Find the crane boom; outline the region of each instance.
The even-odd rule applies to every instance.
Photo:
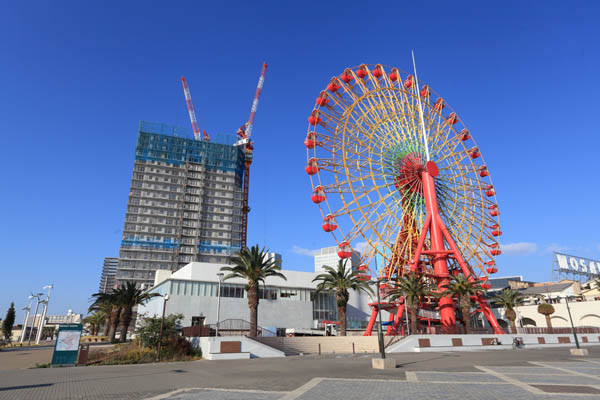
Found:
[[[267,67],[267,63],[264,62],[257,86],[254,99],[252,105],[250,115],[246,127],[245,133],[247,138],[250,138],[252,130],[254,118],[258,105],[260,96],[264,82]]]
[[[201,139],[201,135],[200,130],[198,127],[195,113],[188,85],[186,79],[183,77],[181,77],[183,88],[187,106],[190,119],[192,126],[194,137],[197,141]],[[203,130],[203,137],[206,141],[210,140],[209,135]]]

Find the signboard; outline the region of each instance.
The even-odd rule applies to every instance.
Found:
[[[82,324],[60,324],[52,358],[51,366],[71,366],[76,365],[77,361],[80,340],[82,332]]]
[[[562,278],[578,278],[579,281],[592,279],[600,276],[600,261],[577,256],[554,252],[553,255],[553,259],[554,271],[558,279]]]

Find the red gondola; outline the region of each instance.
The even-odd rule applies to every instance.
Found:
[[[493,274],[498,272],[498,269],[495,267],[490,267],[485,270],[490,274]]]
[[[337,229],[338,226],[333,216],[334,215],[329,214],[324,218],[323,222],[322,227],[325,232],[331,232]]]
[[[346,83],[348,83],[354,79],[350,69],[346,69],[342,75],[341,76],[341,80]]]
[[[326,91],[322,91],[319,96],[316,100],[316,104],[320,106],[325,106],[329,103],[329,99],[327,97],[327,93]]]
[[[404,82],[404,87],[407,89],[411,88],[413,85],[414,81],[414,77],[411,75],[409,75]]]
[[[316,145],[317,144],[316,139],[316,132],[309,132],[306,137],[304,141],[304,145],[309,149],[313,149]]]
[[[489,172],[486,166],[481,166],[483,167],[479,167],[478,170],[480,177],[485,177],[489,176]]]
[[[420,91],[420,95],[423,97],[429,97],[430,93],[428,85],[424,85],[421,89]]]
[[[372,75],[376,77],[376,78],[380,78],[382,76],[383,72],[382,66],[378,64],[372,71]]]
[[[473,148],[469,150],[470,157],[474,159],[479,157],[482,155],[477,147],[473,147]]]
[[[495,265],[495,261],[494,260],[490,260],[485,263],[487,265],[485,266],[491,267]]]
[[[460,132],[461,138],[462,141],[466,141],[471,138],[470,132],[465,128]]]
[[[486,193],[487,196],[490,197],[494,196],[496,194],[494,189],[489,189],[491,190],[487,190]]]
[[[488,247],[492,248],[496,248],[500,245],[496,242],[494,242],[490,244],[489,243]]]
[[[317,186],[313,191],[311,198],[312,201],[316,204],[318,204],[326,200],[325,192],[321,186]]]
[[[334,92],[335,92],[341,88],[341,86],[338,81],[336,77],[332,78],[327,88],[329,91]]]
[[[445,106],[444,101],[442,98],[438,98],[435,102],[434,104],[434,108],[439,111],[441,111]]]
[[[495,256],[497,256],[501,254],[502,253],[500,249],[494,249],[490,251],[491,254]]]
[[[490,214],[491,216],[495,217],[500,215],[500,213],[498,209],[495,209],[491,211]]]
[[[319,111],[315,110],[314,110],[308,119],[309,124],[313,126],[317,125],[321,120]]]
[[[352,255],[352,249],[348,242],[344,241],[339,244],[337,253],[339,257],[343,259],[350,258]]]
[[[363,79],[364,78],[368,75],[368,70],[367,68],[363,63],[356,72],[356,74],[359,78]]]
[[[457,123],[458,122],[458,118],[456,114],[457,113],[452,112],[446,119],[447,124],[451,126]]]
[[[306,173],[311,176],[315,174],[319,171],[319,168],[317,162],[315,158],[311,158],[308,162],[306,167],[305,168]]]
[[[487,185],[483,187],[484,192],[485,191],[493,189],[493,185],[489,184],[491,185]]]
[[[497,237],[502,235],[502,231],[498,230],[493,230],[492,233],[493,236]]]
[[[491,284],[487,283],[480,285],[482,289],[488,290],[491,289],[492,285],[491,287]]]
[[[393,68],[389,76],[390,80],[394,82],[398,80],[399,78],[399,72],[397,68]]]

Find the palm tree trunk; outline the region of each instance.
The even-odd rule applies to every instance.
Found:
[[[418,306],[411,303],[409,307],[411,316],[411,320],[410,322],[411,328],[411,334],[418,334],[418,325],[417,316]]]
[[[342,305],[338,306],[339,319],[340,325],[340,336],[346,336],[347,334],[347,322],[346,317],[347,305],[348,304],[344,303]]]
[[[257,327],[258,327],[257,323],[258,305],[259,301],[258,296],[258,283],[254,282],[249,282],[248,295],[248,302],[250,313],[250,328],[249,337],[257,337]]]
[[[110,342],[115,342],[116,332],[119,320],[119,316],[121,312],[121,308],[116,307],[111,311],[110,318],[110,326],[108,334]]]
[[[469,301],[468,297],[466,301],[462,299],[461,300],[461,308],[463,319],[463,323],[465,328],[465,332],[466,334],[470,334],[471,333],[470,306],[470,299]]]
[[[552,334],[553,333],[553,329],[550,316],[549,314],[546,314],[545,317],[548,330],[548,333]]]
[[[109,335],[110,325],[110,314],[107,314],[105,318],[104,323],[103,336],[107,336]]]
[[[511,333],[515,334],[517,333],[517,329],[515,320],[511,319],[510,318]]]
[[[120,314],[119,323],[120,321],[120,342],[124,343],[125,341],[126,343],[127,332],[132,318],[132,309],[129,307],[125,307]]]

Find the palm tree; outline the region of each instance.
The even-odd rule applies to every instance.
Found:
[[[111,325],[111,316],[113,309],[113,305],[108,302],[95,302],[89,307],[88,312],[100,313],[104,316],[104,320],[102,324],[103,328],[103,336],[109,336],[109,332]]]
[[[121,308],[118,304],[114,292],[104,293],[101,292],[93,294],[92,297],[95,298],[94,302],[89,306],[88,312],[100,311],[101,310],[105,312],[109,319],[105,321],[105,327],[104,336],[108,336],[110,342],[115,342],[116,331],[119,321],[119,317],[121,313]]]
[[[411,324],[411,333],[416,335],[418,326],[417,319],[417,312],[422,298],[433,293],[430,285],[427,281],[425,275],[417,275],[413,272],[399,277],[396,282],[396,286],[388,295],[391,301],[404,297],[405,307],[410,314]]]
[[[373,293],[372,289],[369,286],[367,281],[359,279],[360,275],[358,271],[352,271],[352,268],[346,269],[347,259],[344,260],[340,259],[337,266],[337,270],[329,266],[322,266],[326,272],[316,276],[312,281],[319,281],[315,291],[315,296],[322,292],[335,293],[340,322],[340,335],[345,337],[347,328],[346,317],[347,304],[349,299],[349,290],[361,291]]]
[[[249,249],[246,247],[232,257],[233,266],[222,267],[220,271],[229,271],[230,273],[224,277],[224,281],[231,278],[245,278],[248,282],[246,287],[250,312],[250,328],[249,337],[257,337],[257,323],[259,299],[259,285],[262,281],[263,286],[267,277],[272,276],[279,277],[285,280],[288,280],[281,272],[281,267],[275,263],[275,260],[269,258],[265,249],[259,249],[258,244]]]
[[[523,301],[523,297],[518,291],[506,288],[496,296],[493,300],[498,304],[505,308],[505,316],[509,319],[511,327],[511,331],[514,333],[518,332],[515,324],[516,316],[516,312],[514,309]]]
[[[83,319],[83,322],[89,324],[90,326],[90,332],[92,336],[97,336],[100,327],[103,323],[105,320],[106,315],[102,312],[96,312],[90,315],[89,315]]]
[[[136,282],[127,282],[116,289],[114,289],[113,294],[115,298],[115,304],[122,309],[119,316],[120,328],[120,341],[125,342],[128,329],[132,320],[133,308],[139,305],[142,305],[149,301],[153,297],[159,296],[161,294],[145,292],[141,289],[136,287]]]
[[[537,309],[538,313],[539,313],[545,316],[547,327],[549,331],[548,333],[553,333],[553,329],[550,315],[552,315],[555,311],[555,309],[552,304],[548,303],[544,297],[540,296],[542,303],[538,305]]]
[[[471,297],[476,295],[483,290],[478,281],[469,279],[463,275],[457,275],[452,277],[451,281],[446,285],[442,286],[443,290],[439,295],[440,297],[451,296],[458,299],[458,303],[463,317],[463,321],[465,328],[465,333],[470,335],[471,331],[470,315],[471,305]]]

